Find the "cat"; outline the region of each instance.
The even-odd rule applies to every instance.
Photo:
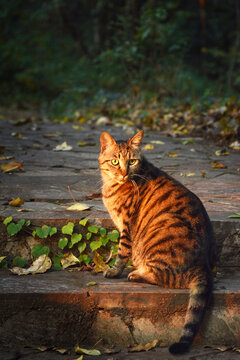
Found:
[[[128,281],[145,282],[168,288],[190,289],[190,295],[185,322],[180,340],[169,347],[169,351],[173,354],[180,354],[188,351],[198,330],[211,296],[213,284],[212,268],[215,264],[215,239],[209,218],[205,209],[199,198],[179,182],[163,171],[157,168],[143,156],[140,149],[144,133],[142,130],[125,142],[117,142],[106,132],[102,133],[100,139],[101,150],[99,156],[99,165],[103,182],[102,193],[103,202],[120,233],[120,243],[115,265],[104,272],[104,276],[108,278],[120,277],[127,262],[131,259],[135,269],[128,275]]]

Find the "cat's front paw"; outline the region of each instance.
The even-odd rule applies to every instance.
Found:
[[[113,278],[117,277],[121,275],[121,271],[119,271],[119,269],[115,267],[111,268],[110,268],[104,271],[103,275],[105,276],[103,277],[109,278]]]
[[[138,272],[136,271],[138,270],[136,270],[132,271],[131,273],[129,273],[128,277],[128,281],[135,282],[141,282],[142,280],[142,279]]]

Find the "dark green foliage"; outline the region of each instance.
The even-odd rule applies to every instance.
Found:
[[[238,0],[223,1],[219,0],[200,1],[158,0],[118,0],[114,1],[98,0],[91,2],[84,0],[19,1],[11,0],[5,2],[1,1],[0,58],[0,99],[2,103],[9,104],[14,101],[22,104],[30,102],[45,102],[53,117],[71,113],[81,105],[104,100],[113,100],[124,93],[141,95],[146,100],[154,96],[161,99],[174,97],[178,98],[227,95],[232,91],[240,92],[240,48],[240,5]]]

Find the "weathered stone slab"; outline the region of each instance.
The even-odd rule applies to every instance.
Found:
[[[184,320],[188,298],[188,292],[184,290],[170,290],[147,284],[128,283],[126,277],[119,279],[104,279],[102,274],[97,275],[75,272],[51,272],[47,274],[18,277],[4,271],[0,271],[0,322],[1,344],[42,345],[47,346],[72,347],[77,343],[84,343],[90,346],[95,344],[101,338],[105,345],[122,345],[138,343],[146,343],[158,338],[163,342],[170,343],[178,339]],[[227,277],[220,280],[215,285],[214,295],[195,343],[202,344],[240,345],[240,334],[239,329],[240,315],[240,304],[239,277],[232,275],[231,280]],[[86,285],[91,281],[95,281],[98,285],[90,287]]]

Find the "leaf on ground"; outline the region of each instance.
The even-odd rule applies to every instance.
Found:
[[[233,214],[227,217],[230,218],[240,218],[240,213],[236,213],[234,214]]]
[[[235,150],[240,150],[240,141],[235,141],[229,145],[229,147]]]
[[[155,348],[159,341],[160,340],[156,339],[153,342],[149,343],[145,344],[147,345],[140,344],[134,347],[129,349],[128,351],[131,352],[150,351],[148,350]]]
[[[194,176],[197,174],[195,173],[182,173],[181,171],[180,176],[184,176],[189,177]]]
[[[76,203],[72,205],[67,208],[67,210],[74,211],[82,211],[90,209],[90,206],[86,204],[82,203]]]
[[[81,147],[82,146],[95,146],[98,144],[91,142],[80,141],[76,144]]]
[[[220,163],[218,163],[213,160],[211,162],[211,166],[214,168],[220,168],[221,169],[226,168],[228,167]]]
[[[72,360],[83,360],[83,355],[81,355],[81,356],[75,359]]]
[[[142,149],[144,151],[150,150],[154,150],[154,148],[155,148],[153,144],[149,143],[150,144],[146,144]]]
[[[95,349],[91,349],[87,350],[89,349],[80,348],[79,346],[75,346],[75,352],[78,354],[83,354],[93,356],[97,356],[101,355],[101,352],[99,350]]]
[[[10,205],[15,207],[20,206],[24,204],[24,200],[23,200],[19,197],[17,198],[16,198],[10,201],[9,204]]]
[[[97,283],[93,281],[89,282],[85,285],[88,287],[97,285]]]
[[[72,128],[75,130],[79,130],[79,131],[83,130],[83,127],[79,125],[74,125],[76,124],[72,125]]]
[[[169,157],[175,158],[173,157],[178,157],[179,154],[174,152],[168,152],[166,155]]]
[[[68,151],[72,150],[72,146],[68,145],[66,141],[61,144],[56,146],[53,150],[56,151]]]
[[[3,160],[9,160],[14,158],[14,156],[0,156],[0,160],[2,161]]]
[[[94,255],[93,261],[95,265],[95,269],[93,269],[97,272],[103,272],[109,268],[109,265],[108,265],[104,262],[103,257],[99,254],[97,253],[99,252],[95,252],[95,257]]]
[[[102,196],[102,194],[100,193],[93,193],[89,195],[84,195],[84,197],[87,197],[85,198],[92,200],[90,199],[101,198]]]
[[[186,145],[190,143],[194,143],[195,141],[195,139],[193,138],[188,138],[190,139],[183,140],[182,143],[184,145]]]
[[[51,349],[63,355],[64,353],[65,355],[68,351],[69,350],[61,348],[57,348],[53,347],[55,348]]]
[[[37,258],[28,269],[24,269],[19,267],[15,267],[9,270],[14,274],[19,275],[24,275],[40,273],[44,273],[49,269],[50,269],[52,265],[52,261],[51,260],[48,256],[44,254]]]
[[[154,144],[164,145],[165,143],[165,142],[158,140],[152,140],[151,143]]]
[[[76,265],[78,263],[80,263],[79,259],[76,257],[71,253],[69,254],[61,260],[61,262],[63,269],[64,269],[71,266]]]
[[[206,174],[206,172],[205,171],[201,171],[201,177],[204,178],[205,178]]]
[[[5,256],[1,256],[0,259],[0,265],[1,263],[6,257],[7,256]]]
[[[230,152],[229,152],[224,149],[219,150],[215,151],[215,155],[218,156],[226,156],[230,155]]]
[[[4,163],[2,164],[1,167],[2,172],[6,173],[7,172],[11,172],[17,170],[23,171],[24,172],[25,170],[23,166],[22,167],[23,162],[22,162],[10,161],[12,162]]]

